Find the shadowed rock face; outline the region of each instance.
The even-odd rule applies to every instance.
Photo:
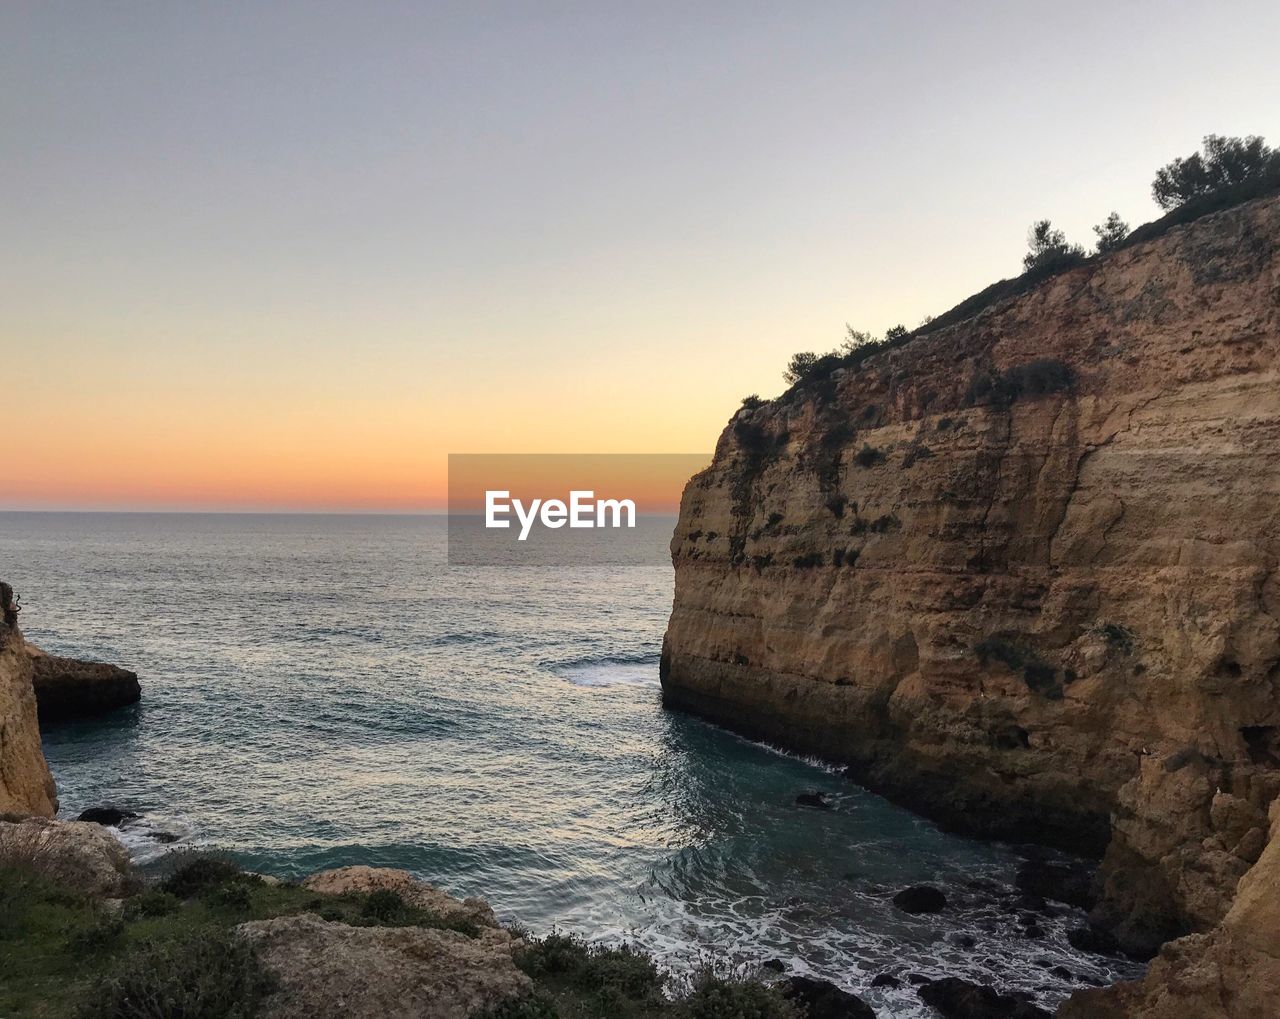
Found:
[[[665,702],[750,734],[849,764],[852,777],[957,829],[1104,855],[1095,917],[1133,950],[1150,951],[1169,938],[1214,926],[1266,841],[1266,808],[1280,789],[1280,349],[1280,201],[1270,199],[1218,214],[1049,281],[1036,290],[734,418],[720,439],[713,465],[688,483],[672,545],[677,587],[661,663]],[[1055,360],[1049,383],[1008,403],[987,383],[1042,359]]]
[[[0,583],[0,814],[36,815],[51,818],[57,811],[57,798],[54,783],[42,753],[35,699],[32,688],[32,668],[27,646],[17,625],[18,611],[13,590],[8,584]]]
[[[32,660],[34,689],[38,707],[39,721],[43,724],[75,718],[96,716],[136,702],[140,699],[141,691],[137,674],[110,664],[83,661],[50,655],[31,645],[27,645]]]

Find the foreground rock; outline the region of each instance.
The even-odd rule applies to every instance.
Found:
[[[911,914],[929,914],[939,912],[946,908],[947,902],[945,894],[932,886],[912,886],[895,894],[892,901],[898,909]]]
[[[513,964],[511,936],[501,929],[486,928],[474,939],[454,931],[417,928],[355,927],[325,921],[309,914],[247,923],[237,929],[257,947],[263,963],[279,982],[280,988],[268,1001],[265,1015],[274,1019],[311,1019],[318,1016],[340,1016],[363,1019],[462,1019],[529,992],[532,982]]]
[[[32,660],[34,689],[38,707],[39,721],[43,724],[77,718],[97,716],[137,702],[142,695],[137,674],[110,664],[77,660],[51,655],[28,643],[27,650]]]
[[[1235,901],[1222,923],[1212,933],[1191,935],[1166,944],[1142,980],[1104,989],[1079,992],[1059,1009],[1059,1019],[1271,1019],[1280,1014],[1280,803],[1272,808],[1271,838],[1258,862],[1240,882]]]
[[[919,996],[945,1019],[1050,1019],[1050,1014],[1031,1003],[1010,995],[1002,995],[989,986],[975,984],[958,978],[949,978],[926,983],[918,989]]]
[[[1053,278],[1036,289],[736,415],[720,438],[712,465],[687,485],[672,543],[676,593],[660,666],[665,702],[756,737],[847,764],[855,779],[954,828],[1103,857],[1094,918],[1131,951],[1149,952],[1171,937],[1212,928],[1226,914],[1236,884],[1262,849],[1267,804],[1280,792],[1280,699],[1274,694],[1280,646],[1280,329],[1280,198],[1221,212]]]
[[[381,890],[394,892],[407,904],[426,911],[444,919],[469,921],[481,926],[494,928],[498,926],[492,909],[484,900],[477,898],[457,899],[421,881],[405,870],[362,866],[350,866],[318,872],[303,880],[302,887],[321,894],[368,893]]]
[[[63,822],[40,818],[29,818],[16,822],[0,822],[0,860],[20,864],[46,876],[72,891],[100,898],[118,898],[133,891],[130,860],[126,849],[100,825],[89,822],[71,821]]]
[[[50,817],[56,813],[58,804],[54,782],[42,753],[35,698],[32,688],[33,669],[26,645],[18,626],[18,609],[13,589],[7,583],[0,583],[0,814],[36,815]]]
[[[781,983],[786,996],[803,1007],[806,1019],[877,1019],[874,1010],[854,994],[845,991],[826,981],[795,975]]]

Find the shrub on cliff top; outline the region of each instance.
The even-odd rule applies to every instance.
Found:
[[[80,1019],[247,1019],[258,1014],[262,1000],[274,989],[274,981],[262,966],[252,946],[228,930],[209,927],[159,941],[144,942],[119,960],[112,972],[96,981],[78,1014]]]
[[[247,877],[241,867],[228,858],[212,854],[190,853],[177,858],[173,870],[158,886],[161,891],[167,892],[179,898],[186,899],[211,890],[227,882]]]
[[[1035,222],[1031,227],[1028,236],[1029,251],[1023,258],[1024,271],[1052,274],[1078,265],[1085,260],[1085,252],[1081,246],[1067,243],[1064,232],[1053,227],[1049,218]]]

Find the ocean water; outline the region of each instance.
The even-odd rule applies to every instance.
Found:
[[[1021,857],[1010,847],[954,837],[844,780],[834,771],[661,708],[657,658],[672,595],[671,567],[659,553],[634,566],[447,567],[444,519],[433,517],[109,514],[0,514],[0,575],[21,592],[25,635],[51,652],[116,662],[140,673],[144,701],[106,719],[56,726],[43,735],[66,817],[107,802],[140,811],[145,820],[125,837],[143,862],[169,850],[147,833],[171,832],[178,844],[225,847],[256,870],[289,877],[349,863],[404,867],[458,895],[484,895],[501,915],[544,933],[554,927],[602,940],[639,942],[678,972],[709,956],[745,966],[779,958],[790,972],[818,975],[856,991],[888,1017],[926,1015],[905,975],[959,975],[1029,992],[1048,1007],[1079,986],[1135,975],[1135,966],[1075,952],[1064,937],[1077,912],[1041,920],[1047,936],[1031,941],[1001,903]],[[911,918],[890,905],[893,892],[920,881],[942,886],[952,903],[943,914]],[[829,794],[830,812],[797,807],[795,796],[811,789]],[[886,971],[905,979],[900,989],[870,989],[871,978]],[[673,521],[655,520],[650,539],[664,545]]]

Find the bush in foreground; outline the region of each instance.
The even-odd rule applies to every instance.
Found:
[[[96,981],[78,1015],[79,1019],[247,1019],[257,1014],[262,1001],[274,988],[273,980],[261,965],[252,946],[228,930],[211,927],[158,941],[144,943],[121,958],[112,972]]]

